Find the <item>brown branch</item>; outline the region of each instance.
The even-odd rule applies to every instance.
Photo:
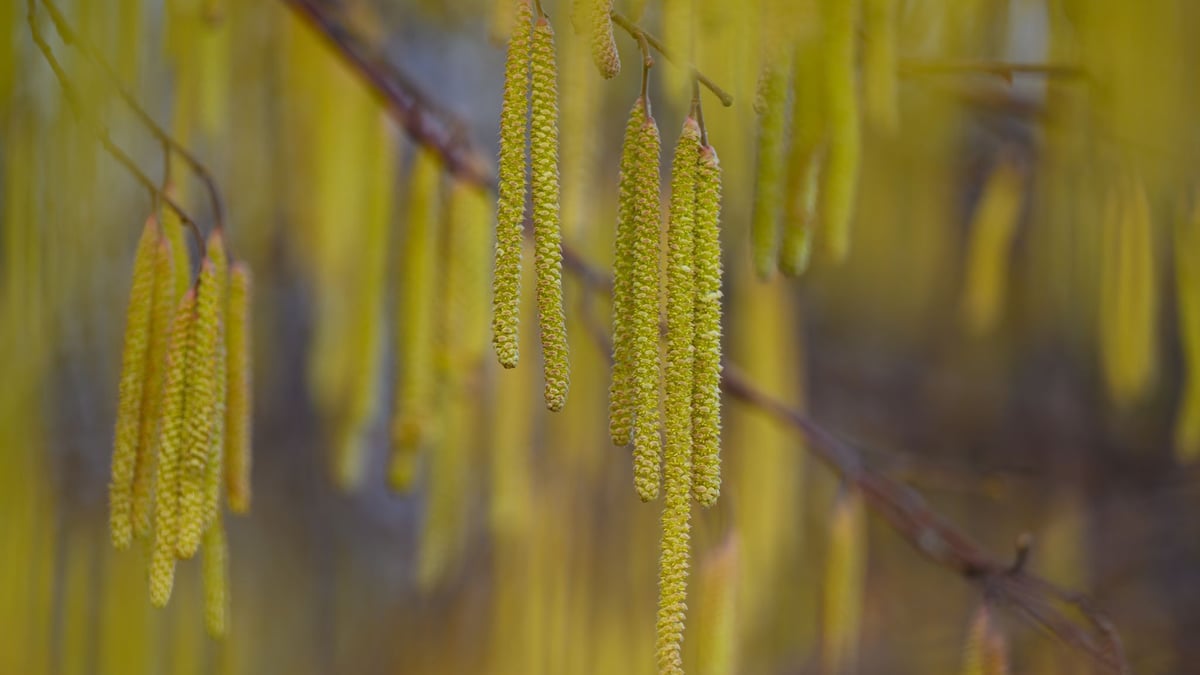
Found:
[[[721,102],[726,107],[732,106],[733,100],[731,95],[706,76],[693,65],[689,63],[684,63],[679,60],[668,51],[661,41],[641,28],[631,20],[614,10],[611,14],[613,22],[639,41],[644,40],[664,57],[669,63],[688,69],[692,77],[711,91]]]
[[[1003,62],[999,61],[921,61],[909,60],[901,62],[898,73],[903,76],[950,74],[986,74],[1000,77],[1011,83],[1015,75],[1022,74],[1049,77],[1082,78],[1086,73],[1082,67],[1065,64]]]
[[[799,432],[807,441],[803,447],[862,493],[867,506],[926,559],[981,587],[990,597],[1007,602],[1034,624],[1042,626],[1068,644],[1090,656],[1113,672],[1128,672],[1119,639],[1109,620],[1084,597],[1060,588],[988,553],[981,545],[929,506],[915,491],[868,466],[856,449],[836,438],[810,418],[760,390],[732,364],[725,363],[721,387],[730,396],[756,407]],[[458,178],[495,192],[495,177],[480,169],[479,153],[460,138],[453,142],[443,131],[446,123],[420,104],[425,98],[404,78],[393,78],[396,67],[379,68],[374,60],[362,58],[362,41],[346,28],[342,18],[316,5],[318,0],[281,0],[310,19],[326,35],[384,100],[413,139],[446,159],[448,170]],[[591,293],[611,292],[611,276],[591,265],[576,249],[563,244],[564,267]],[[593,322],[588,329],[600,333],[596,338],[604,345],[609,340]],[[1085,625],[1073,616],[1082,615]]]

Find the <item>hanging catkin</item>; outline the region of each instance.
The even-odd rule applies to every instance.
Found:
[[[204,482],[203,527],[206,529],[213,523],[221,509],[225,470],[227,403],[228,382],[227,363],[227,348],[225,342],[224,320],[222,322],[216,356],[214,360],[214,375],[216,379],[216,403],[208,463],[206,467]],[[222,294],[227,298],[227,292]]]
[[[994,329],[1000,318],[1004,302],[1010,251],[1021,211],[1023,178],[1020,171],[1011,161],[1002,160],[988,178],[970,225],[962,303],[962,316],[968,331],[975,335],[987,334]]]
[[[666,496],[662,520],[663,525],[660,576],[660,595],[657,626],[657,656],[660,673],[682,672],[682,632],[686,610],[686,590],[690,551],[690,522],[692,467],[691,401],[693,390],[693,319],[695,305],[693,263],[693,235],[696,213],[696,182],[700,148],[700,134],[695,120],[689,116],[686,120],[673,157],[668,232],[666,397],[664,467]]]
[[[693,267],[695,276],[694,381],[692,408],[693,461],[693,493],[697,501],[706,507],[715,503],[720,493],[721,401],[720,397],[722,298],[722,271],[719,224],[721,195],[719,160],[712,146],[705,145],[700,151],[695,192],[696,212]]]
[[[807,34],[801,37],[795,48],[793,59],[793,71],[791,135],[785,176],[782,234],[779,257],[779,267],[784,274],[791,276],[802,274],[807,268],[810,259],[812,231],[815,223],[821,172],[828,132],[823,91],[824,74],[822,70],[820,38]]]
[[[531,10],[529,0],[517,0],[515,10],[516,17],[508,46],[500,130],[499,181],[497,212],[497,239],[493,289],[493,344],[500,363],[506,368],[515,368],[519,359],[518,320],[519,310],[521,251],[526,194],[526,144],[530,105],[530,50]]]
[[[135,253],[133,279],[127,311],[112,467],[112,477],[110,487],[110,525],[113,544],[119,549],[127,548],[132,540],[132,503],[133,481],[139,454],[139,441],[151,335],[152,312],[154,303],[154,278],[156,253],[159,231],[156,219],[151,217],[146,222]]]
[[[606,79],[611,79],[619,73],[621,64],[614,37],[611,16],[613,5],[612,0],[588,0],[588,23],[589,35],[593,59],[602,76]]]
[[[1178,308],[1179,338],[1186,367],[1184,388],[1177,416],[1175,434],[1175,454],[1180,460],[1193,461],[1200,455],[1200,203],[1196,204],[1190,219],[1183,218],[1176,222],[1174,250],[1175,258],[1176,295]]]
[[[633,437],[635,484],[639,497],[645,502],[657,498],[660,484],[661,442],[659,434],[660,371],[659,332],[660,298],[659,280],[660,212],[659,173],[660,137],[654,117],[647,114],[640,129],[633,175],[634,191],[633,195],[634,213],[633,271],[630,297],[633,318],[631,382],[635,392]]]
[[[251,477],[252,457],[251,447],[252,373],[250,347],[252,279],[248,266],[241,260],[232,265],[229,296],[226,333],[228,379],[227,388],[226,429],[226,459],[225,480],[229,508],[236,513],[249,512],[251,501]]]
[[[408,209],[400,278],[397,335],[397,366],[400,372],[392,425],[392,451],[389,482],[394,490],[404,491],[410,488],[416,474],[420,451],[433,436],[435,383],[436,295],[438,284],[434,263],[438,254],[439,187],[441,168],[438,158],[430,150],[422,149],[416,153],[409,178]]]
[[[618,190],[618,216],[614,254],[613,313],[613,362],[610,388],[609,421],[610,437],[614,445],[625,446],[630,443],[636,394],[633,382],[633,333],[635,321],[632,296],[635,254],[637,204],[635,200],[638,174],[636,165],[640,158],[638,145],[641,139],[641,129],[645,121],[645,108],[643,99],[639,97],[635,102],[627,122],[622,149]]]
[[[823,672],[831,673],[854,672],[856,668],[865,572],[867,540],[865,517],[861,496],[857,492],[849,491],[840,494],[833,508],[830,526],[830,536],[821,609],[822,631],[821,661]]]
[[[167,346],[169,341],[172,321],[178,300],[170,238],[160,235],[155,256],[155,286],[150,338],[139,443],[138,460],[134,475],[132,494],[133,499],[132,512],[134,535],[140,539],[148,536],[151,532],[154,465],[158,450],[158,433],[162,412],[162,396]]]
[[[988,606],[985,604],[980,606],[971,622],[964,648],[963,675],[1007,675],[1009,671],[1008,665],[1007,640],[997,625]]]
[[[824,0],[824,13],[826,24],[824,43],[825,93],[830,134],[825,177],[820,208],[822,216],[822,230],[819,237],[832,260],[839,263],[848,255],[850,243],[850,228],[856,196],[860,158],[859,106],[855,76],[855,44],[859,0]]]
[[[207,631],[212,638],[221,638],[226,634],[229,616],[228,545],[222,514],[218,513],[204,534],[202,561],[202,572],[204,591],[205,623]]]
[[[897,0],[863,0],[863,34],[864,38],[862,71],[864,79],[864,105],[868,118],[877,129],[888,134],[894,133],[898,125],[896,38]]]
[[[554,48],[554,32],[547,19],[540,16],[535,27],[532,46],[532,79],[530,136],[531,184],[535,233],[535,254],[538,312],[544,361],[545,397],[547,409],[560,412],[565,404],[569,385],[569,357],[563,304],[561,234],[559,195],[557,73]]]
[[[206,242],[206,258],[202,265],[196,297],[196,317],[189,346],[186,404],[186,439],[180,461],[180,513],[177,551],[179,558],[186,559],[194,556],[199,547],[204,528],[206,492],[205,488],[209,464],[212,460],[213,441],[218,414],[223,415],[218,399],[220,392],[219,379],[224,379],[224,373],[217,373],[218,350],[220,339],[222,277],[228,273],[223,240],[218,230]]]
[[[758,97],[755,104],[759,117],[755,182],[755,194],[751,225],[752,231],[752,246],[755,268],[760,278],[766,279],[773,275],[776,269],[779,241],[779,218],[783,195],[783,178],[784,136],[786,125],[786,101],[791,72],[790,60],[768,57],[760,75]]]
[[[154,539],[150,572],[150,595],[152,604],[157,607],[165,606],[170,596],[173,583],[178,528],[180,463],[184,440],[187,391],[188,361],[191,350],[192,326],[195,320],[196,292],[190,289],[182,299],[173,319],[166,359],[162,411],[162,423],[160,428],[155,482]]]

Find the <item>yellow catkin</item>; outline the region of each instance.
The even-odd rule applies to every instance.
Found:
[[[547,19],[541,16],[535,27],[532,48],[532,77],[530,141],[531,185],[535,234],[536,291],[544,366],[546,406],[550,411],[561,411],[565,404],[569,386],[569,356],[563,302],[561,231],[559,194],[557,74],[554,46],[554,32]]]
[[[791,138],[788,154],[784,193],[782,236],[779,258],[779,268],[785,274],[791,276],[802,274],[807,268],[811,253],[811,236],[815,220],[823,159],[828,131],[826,121],[820,41],[817,35],[803,35],[795,47],[793,67]]]
[[[758,97],[755,106],[759,114],[755,179],[755,194],[751,225],[752,247],[755,269],[760,278],[768,278],[776,272],[779,241],[779,215],[783,199],[784,139],[786,124],[786,106],[791,66],[790,61],[768,57],[760,76]]]
[[[224,327],[222,327],[221,336],[218,342],[217,354],[214,360],[214,372],[217,388],[215,418],[213,432],[211,437],[209,458],[204,479],[203,525],[206,529],[215,520],[221,508],[225,473],[227,402],[228,383],[227,362],[227,349],[224,337]]]
[[[157,221],[152,216],[146,222],[135,253],[133,278],[127,310],[112,467],[112,476],[110,486],[110,525],[113,544],[119,549],[128,548],[133,536],[132,517],[133,480],[138,460],[140,431],[147,372],[147,357],[150,349],[152,316],[155,289],[154,278],[158,231]]]
[[[986,334],[995,328],[1003,308],[1010,251],[1021,212],[1023,179],[1019,170],[1011,161],[1002,161],[993,171],[985,185],[970,226],[962,302],[963,319],[968,331],[976,335]]]
[[[997,625],[987,605],[981,605],[971,622],[964,648],[962,675],[1005,675],[1009,674],[1007,640]]]
[[[152,604],[157,607],[165,606],[170,596],[173,583],[178,529],[180,457],[182,453],[185,433],[186,395],[192,326],[195,320],[196,293],[190,289],[182,299],[173,319],[170,340],[167,351],[162,416],[159,437],[155,484],[154,539],[150,571],[150,596]]]
[[[864,81],[863,86],[864,108],[869,119],[876,128],[887,134],[894,133],[899,123],[897,88],[896,26],[898,7],[897,0],[863,0],[863,33],[864,37],[862,70]]]
[[[521,250],[526,193],[526,143],[530,102],[530,52],[531,10],[529,0],[517,0],[515,10],[516,15],[506,57],[505,80],[500,126],[499,181],[497,212],[497,239],[493,286],[493,345],[500,363],[506,368],[515,368],[519,359],[518,321],[519,311]]]
[[[132,516],[135,537],[146,538],[151,531],[154,462],[157,455],[158,432],[162,411],[162,396],[166,354],[174,312],[179,299],[176,293],[173,259],[170,240],[160,235],[155,258],[155,279],[154,304],[146,376],[147,381],[144,393],[137,468],[134,475]]]
[[[621,64],[614,37],[611,16],[613,5],[612,0],[588,0],[588,23],[589,35],[593,59],[602,76],[606,79],[611,79],[619,73]]]
[[[166,236],[170,241],[173,264],[173,271],[175,282],[175,298],[182,298],[192,284],[192,277],[191,264],[186,234],[186,228],[178,213],[168,207],[164,207],[162,211],[163,230]],[[177,199],[181,198],[177,189],[172,185],[168,185],[166,189],[167,195]]]
[[[646,116],[640,129],[633,172],[634,192],[633,196],[635,232],[632,249],[633,271],[630,298],[633,318],[631,383],[635,392],[633,437],[635,484],[639,497],[645,502],[657,498],[661,480],[661,440],[659,435],[660,369],[659,334],[660,294],[659,282],[660,208],[659,161],[661,142],[656,122],[652,116]]]
[[[692,641],[696,675],[732,675],[737,672],[738,652],[738,581],[741,570],[741,541],[735,531],[730,533],[699,567],[695,593],[694,610],[691,622],[694,637]]]
[[[198,549],[204,529],[206,491],[205,487],[213,446],[213,440],[218,413],[224,414],[218,402],[219,389],[218,380],[225,376],[216,372],[221,322],[220,297],[221,277],[226,267],[221,236],[214,234],[206,245],[207,257],[202,266],[196,298],[196,317],[189,349],[186,395],[186,439],[180,461],[179,501],[180,505],[177,552],[181,560],[193,557]]]
[[[819,238],[833,261],[840,262],[848,255],[850,244],[850,229],[856,197],[861,148],[859,108],[855,76],[855,37],[857,33],[858,0],[824,0],[825,32],[824,44],[825,94],[830,135],[820,209],[822,228]]]
[[[722,300],[722,269],[719,226],[721,191],[719,159],[712,146],[704,146],[700,151],[695,192],[696,204],[696,217],[693,266],[695,277],[694,379],[692,407],[693,460],[693,494],[700,504],[711,507],[720,494],[721,400],[720,395]]]
[[[831,673],[854,672],[857,661],[861,611],[865,579],[867,538],[865,517],[861,496],[855,492],[843,492],[834,505],[830,526],[830,537],[822,600],[822,643],[821,652],[822,672]]]
[[[205,604],[205,626],[209,635],[215,638],[223,638],[227,632],[229,615],[229,587],[228,546],[223,517],[219,513],[205,532],[203,542],[202,570]]]
[[[397,367],[400,373],[396,389],[396,400],[392,423],[392,452],[389,479],[393,490],[402,491],[410,488],[417,472],[420,451],[433,436],[434,424],[436,309],[438,278],[434,265],[438,252],[440,162],[432,152],[422,149],[415,156],[409,179],[408,208],[400,279],[397,336]]]
[[[690,525],[692,466],[691,400],[693,391],[694,274],[692,269],[694,250],[693,241],[696,213],[696,182],[701,140],[695,119],[688,117],[685,123],[673,157],[668,232],[667,296],[667,337],[664,470],[666,487],[660,568],[660,595],[657,626],[657,658],[660,673],[682,672],[682,642],[690,548]]]
[[[251,483],[252,453],[251,447],[252,395],[252,373],[250,348],[252,278],[249,268],[242,260],[232,265],[226,331],[227,363],[226,452],[225,482],[229,508],[236,513],[248,513],[251,503]]]
[[[618,218],[614,251],[613,312],[613,362],[609,396],[609,430],[612,443],[618,446],[627,446],[631,439],[635,394],[632,381],[633,363],[633,327],[635,322],[633,308],[634,243],[636,239],[636,206],[635,197],[641,128],[645,120],[643,101],[639,96],[630,113],[623,142],[618,189]]]
[[[460,368],[473,374],[485,352],[487,341],[487,301],[489,278],[488,260],[492,252],[491,215],[486,193],[462,181],[455,181],[451,187],[447,205],[447,238],[445,248],[451,253],[446,283],[455,300],[453,304],[460,315],[450,318],[455,332],[447,337],[455,344],[451,367]]]
[[[1198,202],[1190,219],[1181,219],[1176,223],[1175,238],[1175,274],[1180,342],[1186,367],[1184,389],[1177,416],[1175,434],[1175,451],[1178,458],[1185,461],[1194,461],[1200,454],[1200,202]]]

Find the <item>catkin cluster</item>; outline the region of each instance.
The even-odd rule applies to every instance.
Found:
[[[532,195],[539,326],[544,359],[545,398],[548,409],[559,412],[565,404],[569,382],[569,360],[563,304],[561,232],[559,195],[557,73],[553,30],[547,17],[540,15],[532,26],[532,13],[528,0],[517,0],[515,25],[510,38],[506,60],[505,85],[500,129],[499,194],[497,209],[497,239],[493,295],[493,343],[500,363],[506,368],[514,368],[519,360],[518,337],[521,249],[527,189]]]
[[[127,321],[110,492],[112,536],[117,548],[128,547],[133,538],[151,539],[150,594],[153,605],[163,607],[171,595],[176,560],[192,557],[204,544],[208,627],[215,637],[224,633],[227,608],[226,545],[220,519],[223,493],[241,513],[249,508],[249,438],[249,272],[243,263],[235,264],[231,279],[224,241],[219,229],[209,237],[195,288],[179,282],[178,269],[189,269],[187,249],[175,244],[153,218],[147,224],[137,248]]]

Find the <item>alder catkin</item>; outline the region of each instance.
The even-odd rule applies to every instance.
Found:
[[[633,276],[630,298],[633,318],[631,382],[635,392],[633,437],[635,484],[639,497],[645,502],[657,498],[661,480],[661,441],[659,433],[660,374],[659,327],[660,310],[659,263],[660,229],[660,194],[659,175],[660,137],[654,116],[647,116],[642,123],[637,144],[637,155],[634,165],[634,209]]]
[[[850,248],[850,228],[856,197],[861,148],[859,106],[855,77],[855,39],[857,28],[858,0],[824,0],[826,26],[824,46],[825,80],[825,93],[830,134],[820,209],[822,226],[819,239],[834,262],[845,260]]]
[[[499,361],[504,368],[515,368],[519,359],[518,321],[519,311],[521,251],[526,195],[526,144],[530,105],[530,52],[531,10],[529,0],[516,0],[516,17],[509,41],[506,63],[500,134],[496,256],[493,280],[493,344]]]
[[[170,597],[173,581],[178,533],[180,461],[184,443],[188,365],[191,349],[192,326],[195,320],[196,292],[189,289],[182,299],[173,319],[166,357],[161,424],[159,434],[155,487],[154,528],[154,540],[150,570],[150,595],[152,604],[157,607],[165,606]]]
[[[753,258],[756,271],[760,278],[767,279],[775,273],[778,255],[779,237],[779,218],[783,197],[783,166],[787,92],[790,79],[790,61],[772,59],[765,64],[760,75],[758,98],[755,107],[759,114],[755,179],[755,193],[751,225]]]
[[[611,79],[619,73],[621,64],[614,36],[611,15],[613,4],[613,0],[588,0],[588,25],[591,48],[593,59],[602,76],[606,79]]]
[[[162,397],[167,346],[170,338],[171,325],[178,299],[170,238],[160,235],[156,251],[154,275],[155,287],[143,404],[137,465],[134,474],[132,494],[133,498],[132,515],[134,534],[138,539],[147,537],[151,531],[153,482],[158,441],[158,431],[162,413]]]
[[[645,111],[643,99],[639,97],[635,102],[627,122],[622,148],[618,189],[618,215],[614,253],[613,306],[613,361],[610,388],[609,411],[609,430],[612,443],[617,446],[627,446],[631,439],[635,394],[632,376],[633,370],[634,309],[632,300],[635,253],[634,249],[637,233],[636,213],[637,165],[642,126],[645,121]]]
[[[114,546],[119,549],[126,549],[132,540],[133,532],[132,519],[133,481],[138,460],[140,435],[145,389],[147,385],[147,366],[151,337],[151,328],[155,286],[154,279],[157,244],[159,231],[156,219],[152,217],[146,220],[135,254],[133,277],[127,310],[121,371],[110,489],[110,522],[111,536]]]
[[[719,162],[715,149],[705,145],[700,151],[695,192],[696,198],[696,220],[694,246],[695,301],[694,320],[694,380],[692,409],[693,461],[693,494],[700,505],[711,506],[719,497],[721,481],[720,457],[721,439],[721,412],[720,381],[721,375],[722,269],[719,226],[721,191]]]
[[[1177,220],[1175,234],[1175,273],[1180,345],[1186,367],[1184,387],[1177,415],[1175,431],[1175,456],[1182,461],[1194,461],[1200,454],[1200,203],[1197,203],[1191,218]]]
[[[186,440],[180,460],[180,510],[177,555],[184,560],[194,556],[199,547],[204,528],[205,502],[206,496],[205,485],[212,453],[215,425],[219,409],[218,403],[219,387],[216,365],[220,333],[220,276],[226,269],[222,241],[218,232],[206,244],[207,256],[202,264],[196,298],[196,315],[189,352],[186,397]]]
[[[228,545],[222,514],[218,513],[204,534],[202,562],[202,576],[203,580],[206,630],[212,638],[223,638],[227,632],[229,615],[229,590]]]
[[[563,302],[561,231],[559,195],[557,72],[554,48],[554,32],[547,19],[541,16],[535,26],[532,48],[532,116],[530,129],[531,182],[535,236],[536,295],[544,362],[546,408],[552,411],[561,411],[565,404],[569,386],[569,356]]]
[[[248,266],[241,260],[232,265],[226,332],[227,359],[226,458],[225,481],[229,508],[236,513],[248,513],[251,502],[251,482],[252,452],[251,448],[252,392],[252,376],[250,344],[252,279]]]

